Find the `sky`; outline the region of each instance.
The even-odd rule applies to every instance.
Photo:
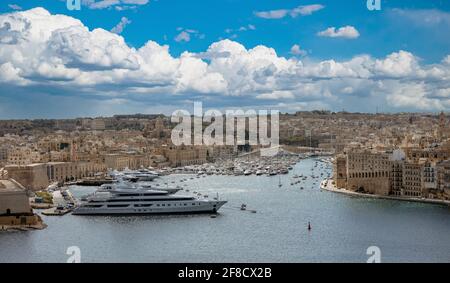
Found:
[[[367,0],[314,0],[310,1],[290,0],[81,0],[81,10],[68,10],[67,0],[5,0],[0,2],[0,119],[45,118],[66,118],[138,113],[159,113],[170,114],[177,109],[192,109],[193,102],[202,102],[205,109],[275,109],[284,112],[319,110],[362,112],[437,112],[450,110],[450,0],[380,0],[381,10],[368,10]]]

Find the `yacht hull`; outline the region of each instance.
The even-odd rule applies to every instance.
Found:
[[[156,203],[151,202],[140,204],[148,206],[135,207],[134,205],[130,205],[127,207],[107,207],[106,204],[96,208],[80,206],[73,211],[72,215],[141,215],[164,214],[184,214],[207,213],[216,213],[227,201],[195,201],[191,202],[166,202],[163,207],[160,202]]]

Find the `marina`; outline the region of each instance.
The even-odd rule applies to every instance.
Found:
[[[68,246],[79,246],[82,252],[82,262],[285,262],[365,262],[367,247],[377,245],[383,250],[383,262],[425,262],[448,261],[450,248],[447,237],[450,233],[449,207],[437,205],[355,197],[320,190],[321,174],[327,175],[331,173],[331,165],[318,159],[301,159],[287,175],[282,174],[277,177],[261,176],[207,175],[197,178],[197,174],[176,174],[161,176],[153,181],[138,184],[156,187],[180,186],[184,189],[176,193],[212,198],[219,192],[220,198],[228,201],[213,218],[210,214],[118,216],[86,216],[67,214],[62,217],[42,216],[48,226],[45,230],[22,233],[0,233],[0,262],[63,262],[67,259],[66,250]],[[77,199],[94,192],[96,188],[85,186],[70,186],[69,189]],[[387,229],[390,233],[379,233]],[[280,180],[283,186],[278,188]]]
[[[219,194],[211,200],[207,194],[203,195],[196,191],[191,192],[186,188],[188,181],[193,180],[195,175],[197,179],[213,175],[246,176],[264,176],[271,177],[279,175],[279,182],[278,187],[282,187],[281,175],[287,175],[300,160],[307,158],[308,154],[299,155],[281,150],[275,156],[262,157],[249,154],[230,160],[219,160],[214,163],[195,166],[186,166],[179,168],[156,170],[152,168],[141,168],[137,170],[126,169],[122,171],[114,170],[108,172],[106,178],[85,179],[67,184],[73,186],[96,187],[95,191],[76,200],[70,191],[56,183],[50,185],[46,190],[52,194],[53,206],[46,207],[41,203],[36,203],[36,197],[33,202],[36,209],[44,208],[42,214],[48,216],[63,216],[73,211],[73,215],[125,215],[129,214],[140,215],[150,214],[215,213],[228,201],[219,199]],[[314,169],[321,163],[321,168],[330,163],[330,158],[320,158],[315,161]],[[292,180],[290,185],[294,186],[306,180],[307,176],[294,175],[293,179],[301,177],[301,180]],[[157,181],[162,176],[169,176],[171,185],[178,183],[175,187],[169,186],[169,181],[162,183]],[[184,190],[191,195],[181,195],[176,193]],[[186,177],[181,179],[170,178],[177,175]],[[241,210],[246,210],[246,204],[241,204]],[[312,179],[319,177],[311,175]],[[256,209],[250,211],[256,214]],[[40,194],[47,194],[45,191]]]

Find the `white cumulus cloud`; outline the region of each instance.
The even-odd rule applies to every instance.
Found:
[[[132,22],[126,17],[122,17],[120,21],[116,26],[111,29],[111,32],[118,34],[121,34],[126,26]]]
[[[359,37],[360,35],[358,31],[355,27],[351,26],[345,26],[340,28],[332,27],[328,28],[325,30],[318,33],[319,36],[324,37],[341,38],[354,39]]]
[[[22,7],[16,4],[8,4],[8,7],[14,10],[22,10]]]
[[[296,44],[295,44],[291,47],[290,52],[291,54],[297,56],[305,56],[307,53],[307,51],[306,51],[302,49],[301,49],[300,45]]]

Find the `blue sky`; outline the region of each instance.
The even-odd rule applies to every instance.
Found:
[[[25,66],[0,56],[0,62],[6,71],[12,65],[28,82],[14,83],[9,80],[0,84],[0,118],[56,116],[107,115],[117,112],[169,112],[175,107],[199,98],[212,107],[244,106],[249,107],[279,107],[285,111],[308,110],[319,108],[332,110],[371,111],[373,103],[387,111],[434,111],[447,110],[450,105],[449,98],[448,66],[443,62],[450,53],[450,2],[445,0],[424,1],[414,0],[382,0],[382,11],[368,11],[365,0],[334,1],[330,0],[307,1],[291,0],[190,0],[111,0],[101,9],[95,6],[100,0],[84,0],[81,11],[68,11],[65,0],[5,0],[0,5],[0,14],[19,13],[41,6],[52,15],[63,14],[81,21],[90,31],[100,28],[120,34],[127,48],[138,50],[151,40],[161,46],[168,45],[170,57],[177,59],[186,51],[197,54],[205,53],[211,45],[226,39],[244,46],[247,51],[259,45],[275,50],[278,58],[296,60],[295,65],[271,62],[271,66],[251,63],[244,69],[253,74],[240,78],[231,77],[225,67],[211,63],[208,58],[201,58],[208,65],[206,74],[214,73],[205,85],[210,87],[195,86],[195,80],[183,80],[180,92],[180,81],[175,82],[176,90],[141,89],[136,80],[116,81],[108,87],[105,82],[89,83],[89,87],[78,93],[79,85],[66,86],[55,82],[54,76],[42,75],[43,66],[37,72],[33,66]],[[370,56],[361,66],[369,68],[370,76],[359,72],[356,79],[351,73],[361,68],[354,63],[344,64],[348,72],[333,65],[324,79],[324,75],[316,70],[329,60],[339,63],[349,62],[357,56]],[[85,74],[89,71],[78,66],[73,67],[73,53],[64,59],[60,69],[68,72],[63,78],[79,83],[80,79],[71,73]],[[267,81],[274,80],[273,84],[259,82],[248,89],[235,85],[237,81],[260,76],[259,71],[266,76]],[[161,79],[168,74],[164,72],[151,78],[152,84],[171,84]],[[76,101],[86,108],[61,111]],[[392,62],[406,66],[397,73],[389,73],[389,69],[394,69]],[[291,80],[294,72],[303,83],[295,86]],[[114,79],[104,79],[109,74],[97,74],[101,80],[110,82]],[[180,78],[179,70],[174,67],[174,81]],[[189,65],[189,74],[195,70],[197,65]],[[438,66],[440,72],[432,73],[434,64]],[[50,65],[57,69],[53,54]],[[29,105],[23,102],[25,97],[34,103]],[[314,7],[310,13],[300,8]],[[229,43],[219,50],[229,51]],[[114,84],[120,94],[112,94]],[[22,31],[14,31],[6,30],[15,36]],[[42,104],[42,108],[34,109],[35,103]],[[59,110],[44,108],[50,104]],[[303,65],[309,65],[309,70],[302,70]],[[364,92],[364,86],[373,90]],[[222,78],[227,86],[220,85]],[[31,25],[42,24],[38,20]],[[400,51],[408,52],[401,57]],[[418,93],[415,98],[410,92]],[[254,69],[254,65],[263,66]],[[216,73],[223,77],[217,78]]]
[[[392,9],[418,10],[423,9],[434,9],[450,12],[450,0],[400,0],[382,1],[382,11],[368,11],[365,0],[350,0],[338,1],[334,0],[312,1],[286,0],[217,0],[213,1],[201,0],[151,0],[145,5],[137,5],[137,9],[118,11],[113,8],[91,9],[83,5],[81,11],[68,11],[64,0],[7,0],[2,3],[0,12],[12,11],[8,4],[14,3],[25,9],[41,6],[53,13],[62,13],[79,19],[91,29],[100,27],[109,30],[117,24],[122,17],[127,17],[131,22],[124,30],[122,34],[131,46],[140,47],[149,39],[154,40],[162,44],[169,44],[172,55],[177,55],[186,50],[197,52],[205,50],[211,43],[223,38],[229,38],[236,34],[235,39],[247,47],[251,47],[261,44],[275,48],[280,55],[289,56],[291,45],[298,44],[311,51],[313,57],[319,59],[335,58],[333,59],[349,58],[357,54],[366,53],[376,56],[382,56],[401,49],[406,49],[431,62],[439,61],[450,52],[450,41],[445,31],[450,31],[448,23],[442,25],[443,30],[435,30],[435,26],[430,27],[419,23],[415,26],[406,18],[398,18],[393,14]],[[291,9],[301,5],[309,5],[319,3],[327,7],[311,16],[292,18],[288,16],[279,20],[262,19],[255,16],[254,12],[282,9]],[[355,41],[339,40],[330,40],[316,36],[316,33],[330,26],[344,26],[351,25],[357,27],[361,34],[360,39]],[[188,42],[179,43],[174,40],[180,27],[187,29],[194,29],[205,35],[204,39],[195,38]],[[238,29],[249,24],[254,25],[256,29],[251,31],[226,33],[227,29]],[[426,43],[419,38],[426,38]]]

